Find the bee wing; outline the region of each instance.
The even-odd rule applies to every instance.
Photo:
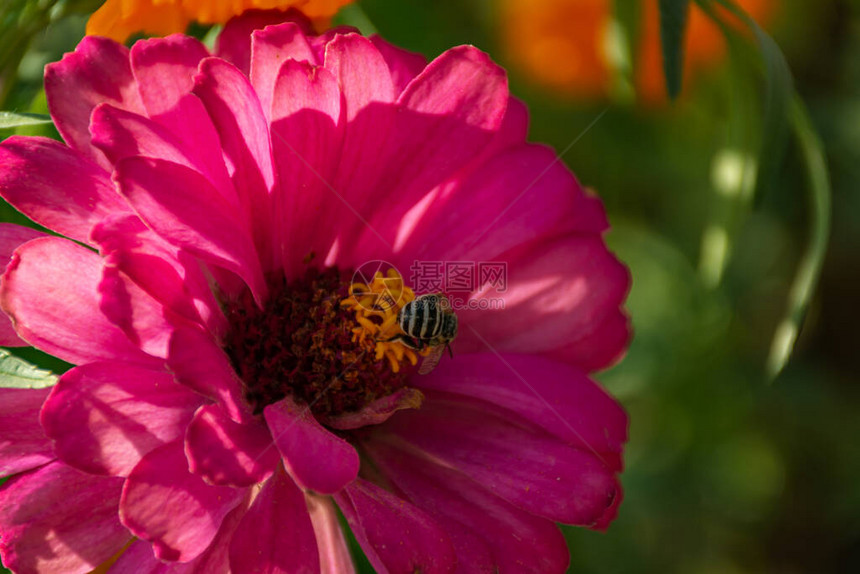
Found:
[[[421,375],[425,375],[431,372],[439,363],[444,351],[445,345],[437,345],[431,348],[431,352],[423,359],[418,372]]]

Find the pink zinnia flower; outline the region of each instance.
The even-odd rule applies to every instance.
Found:
[[[8,257],[0,300],[11,321],[0,327],[2,345],[30,344],[75,365],[51,390],[0,389],[0,476],[18,473],[0,488],[0,555],[14,572],[84,572],[117,556],[113,572],[350,572],[353,568],[337,518],[337,506],[379,572],[564,572],[568,551],[555,522],[603,529],[614,517],[622,495],[618,479],[627,422],[623,409],[586,375],[617,360],[629,337],[622,309],[629,277],[600,239],[608,225],[600,201],[586,192],[548,148],[526,143],[527,111],[509,95],[504,72],[473,46],[453,48],[432,61],[342,28],[314,37],[303,22],[274,23],[277,13],[250,13],[227,24],[213,56],[195,39],[180,35],[138,42],[130,51],[109,39],[88,38],[45,74],[52,117],[68,146],[46,139],[12,137],[0,146],[0,194],[21,212],[65,238],[3,224],[0,251]],[[445,358],[430,375],[417,375],[409,348],[374,337],[377,326],[356,302],[362,294],[350,289],[351,272],[370,260],[386,260],[404,271],[417,261],[504,261],[509,269],[506,293],[480,288],[470,298],[504,297],[504,309],[460,311],[454,359]]]

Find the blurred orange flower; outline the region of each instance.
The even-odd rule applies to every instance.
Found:
[[[342,6],[353,0],[108,0],[89,19],[86,31],[87,35],[105,36],[122,42],[134,33],[141,32],[152,35],[161,36],[184,31],[190,22],[195,21],[205,24],[223,23],[246,10],[254,8],[261,9],[285,9],[294,7],[299,9],[310,18],[316,20],[329,18]]]
[[[613,15],[613,0],[503,0],[501,16],[503,39],[510,61],[534,81],[561,93],[575,97],[596,98],[608,96],[612,86],[613,64],[609,52],[609,38]],[[660,39],[658,0],[641,0],[642,6],[638,45],[635,55],[634,79],[638,96],[643,102],[654,103],[665,101],[666,95]],[[691,1],[686,34],[684,82],[686,88],[696,72],[722,60],[727,49],[719,28]],[[738,4],[761,24],[769,21],[773,13],[777,0],[738,0]]]

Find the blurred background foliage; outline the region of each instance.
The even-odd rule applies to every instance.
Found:
[[[771,177],[754,185],[757,169],[771,159],[758,156],[764,135],[762,73],[753,50],[729,52],[699,27],[686,52],[694,59],[696,38],[706,38],[711,50],[698,68],[687,64],[682,95],[673,103],[640,78],[649,30],[641,20],[655,14],[656,0],[614,0],[579,0],[362,0],[337,18],[432,58],[455,44],[476,44],[509,69],[512,90],[531,110],[531,140],[552,144],[585,185],[595,189],[605,201],[613,228],[607,240],[634,275],[628,306],[637,333],[624,362],[599,376],[630,412],[631,428],[624,475],[625,503],[607,534],[565,527],[573,572],[785,573],[854,571],[860,564],[860,371],[854,361],[860,347],[860,26],[860,0],[779,0],[742,2],[778,42],[792,70],[796,89],[808,107],[814,128],[823,142],[833,189],[831,240],[821,280],[791,361],[774,381],[765,369],[774,333],[784,316],[789,289],[810,236],[810,215],[804,158],[795,140],[786,139]],[[39,12],[38,23],[19,32],[34,36],[30,45],[0,36],[0,96],[5,110],[46,113],[41,77],[44,64],[73,49],[83,33],[87,14],[98,2],[3,0]],[[612,65],[606,68],[590,54],[598,41]],[[63,369],[33,351],[27,357],[45,367]],[[19,133],[53,133],[50,126],[18,128]],[[9,28],[11,9],[0,8],[0,23]],[[21,221],[6,205],[0,211],[3,220]]]

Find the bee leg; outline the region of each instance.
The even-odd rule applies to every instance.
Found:
[[[421,342],[413,337],[403,334],[399,334],[391,338],[379,342],[399,342],[411,349],[422,350],[423,346]]]
[[[450,343],[446,343],[446,349],[451,359],[453,359],[453,352],[451,348]]]

